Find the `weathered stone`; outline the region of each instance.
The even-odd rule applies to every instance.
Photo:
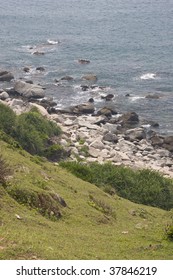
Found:
[[[144,129],[142,128],[133,128],[135,129],[130,129],[125,132],[125,140],[133,141],[137,140],[141,140],[146,138],[146,134]]]
[[[154,136],[150,138],[151,144],[154,146],[162,146],[164,142],[164,141],[163,137],[157,136],[159,135],[154,135]]]
[[[27,66],[23,68],[23,71],[27,73],[31,72],[30,71],[30,67],[27,67]]]
[[[84,59],[80,59],[79,58],[78,63],[83,64],[89,64],[91,62],[88,60]]]
[[[13,78],[14,80],[14,77],[12,73],[7,71],[1,70],[0,73],[0,81],[7,81],[7,82],[12,80]]]
[[[106,107],[101,108],[99,111],[98,109],[97,115],[103,115],[107,117],[111,117],[113,114],[117,114],[116,110]]]
[[[153,95],[149,94],[146,96],[145,97],[145,98],[152,99],[159,99],[159,96],[158,95],[154,95],[153,93]]]
[[[68,81],[72,81],[73,79],[73,77],[69,76],[65,76],[61,78],[61,80]]]
[[[9,98],[9,94],[6,92],[4,91],[0,93],[0,98],[1,100],[5,100]]]
[[[45,54],[44,52],[39,51],[35,51],[31,54],[40,56],[41,54],[41,56]]]
[[[103,141],[109,141],[107,142],[117,143],[118,142],[118,138],[117,135],[113,134],[109,132],[110,133],[105,134],[103,137]]]
[[[82,79],[90,81],[97,81],[97,76],[93,74],[87,74],[89,75],[84,75],[82,78]]]
[[[88,152],[89,155],[96,158],[99,156],[100,156],[100,150],[97,149],[93,147],[89,147]]]
[[[16,92],[20,94],[22,96],[28,98],[34,97],[35,98],[43,98],[45,95],[43,88],[41,86],[34,84],[29,84],[23,81],[17,80],[19,81],[16,81],[14,88]]]
[[[48,117],[48,113],[46,109],[42,106],[36,103],[30,103],[32,107],[36,107],[40,113],[42,115]]]
[[[97,149],[104,149],[105,146],[101,140],[97,140],[93,141],[90,145],[90,147],[93,147]]]
[[[88,103],[84,103],[84,104],[77,105],[71,108],[72,112],[76,114],[93,114],[95,110],[95,108],[93,104],[94,103],[89,102]]]
[[[101,99],[106,99],[104,100],[109,101],[113,99],[114,95],[113,94],[109,94],[105,96],[101,96]]]
[[[120,122],[123,127],[129,127],[137,125],[139,123],[139,119],[138,115],[134,112],[129,112],[124,114],[119,118],[119,120]]]
[[[45,71],[45,68],[41,66],[40,66],[36,68],[36,70],[41,72]]]

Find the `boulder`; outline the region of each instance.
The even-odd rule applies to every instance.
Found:
[[[159,96],[158,95],[154,95],[153,93],[153,95],[149,94],[146,96],[145,97],[145,98],[150,99],[159,99]]]
[[[173,152],[173,136],[166,136],[164,139],[163,147],[168,150],[168,151]]]
[[[139,123],[139,119],[138,115],[134,112],[129,112],[124,114],[119,118],[119,120],[120,122],[123,127],[131,127],[137,125]]]
[[[35,51],[31,54],[36,55],[40,56],[38,55],[44,55],[46,53],[38,51]]]
[[[162,146],[164,142],[164,138],[160,136],[156,135],[153,135],[150,139],[152,145],[155,146]]]
[[[130,129],[125,132],[125,136],[124,139],[130,141],[141,140],[146,138],[146,133],[144,129],[142,128],[133,128],[135,129]]]
[[[23,68],[23,71],[27,73],[31,72],[30,71],[30,67],[27,67],[27,66]]]
[[[80,59],[79,58],[78,63],[83,64],[89,64],[91,62],[88,60],[84,59]]]
[[[103,136],[103,141],[109,141],[107,142],[117,143],[118,141],[118,137],[116,135],[109,132]]]
[[[105,107],[101,108],[101,109],[97,111],[97,115],[103,115],[107,117],[111,117],[113,114],[117,114],[116,110],[106,107]]]
[[[14,77],[12,73],[7,71],[2,71],[4,70],[0,71],[0,81],[7,81],[7,82],[12,80],[13,78],[14,80]]]
[[[97,81],[97,76],[93,74],[87,74],[89,75],[85,75],[81,78],[88,81]]]
[[[73,77],[69,76],[65,76],[60,79],[61,80],[64,81],[62,80],[67,81],[72,81],[73,79]]]
[[[95,108],[93,104],[94,103],[88,102],[86,103],[80,104],[75,106],[72,108],[72,112],[76,114],[93,114],[95,110]]]
[[[113,99],[114,95],[113,94],[109,94],[105,96],[101,96],[101,99],[105,99],[107,101],[111,101]]]
[[[46,109],[42,106],[38,104],[34,103],[29,103],[32,107],[36,107],[42,116],[48,117],[49,114],[48,113]]]
[[[34,84],[30,84],[23,81],[17,80],[19,81],[16,81],[14,88],[14,90],[22,96],[28,98],[43,98],[45,96],[43,88],[41,86]]]
[[[36,68],[36,70],[41,72],[45,71],[45,68],[41,66],[40,66]]]
[[[4,91],[0,93],[0,98],[1,100],[5,100],[9,98],[9,94],[6,92]]]

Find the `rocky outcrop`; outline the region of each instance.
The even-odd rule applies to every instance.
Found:
[[[41,86],[34,84],[27,83],[23,81],[19,80],[15,82],[14,89],[17,93],[24,97],[29,98],[43,98],[45,95],[43,88]]]

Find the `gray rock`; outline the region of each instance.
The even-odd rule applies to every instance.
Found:
[[[152,145],[155,146],[162,146],[164,142],[164,138],[157,135],[155,135],[151,137],[150,140]]]
[[[123,127],[129,127],[137,125],[139,123],[139,119],[138,115],[134,112],[129,112],[124,114],[119,118],[119,120],[120,122]]]
[[[146,138],[146,134],[144,129],[142,128],[133,128],[135,129],[130,129],[125,132],[125,140],[133,141],[137,140],[141,140]]]
[[[85,75],[81,78],[88,81],[97,81],[97,76],[93,74],[87,74],[89,75]]]
[[[16,81],[14,88],[16,92],[20,94],[22,96],[28,98],[43,98],[45,95],[43,88],[41,86],[34,84],[30,84],[23,81],[17,80],[19,81]]]
[[[100,150],[97,149],[93,147],[89,147],[88,152],[89,155],[95,158],[99,157],[100,155]]]
[[[5,100],[9,98],[9,94],[6,92],[4,91],[0,93],[0,98],[1,100]]]
[[[72,81],[73,79],[73,77],[69,76],[65,76],[60,79],[63,81]]]
[[[88,60],[84,59],[80,59],[79,58],[78,63],[83,64],[89,64],[91,62]]]
[[[0,73],[0,81],[12,81],[10,80],[14,79],[14,77],[12,73],[4,70],[1,70]]]
[[[103,144],[101,140],[97,140],[93,141],[90,145],[90,147],[93,147],[97,149],[104,149],[105,145]]]
[[[103,141],[109,141],[107,142],[117,143],[118,142],[118,138],[117,135],[113,134],[109,132],[110,133],[106,133],[103,137]]]

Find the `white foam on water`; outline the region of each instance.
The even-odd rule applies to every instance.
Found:
[[[142,80],[152,80],[156,79],[156,74],[154,73],[147,73],[140,76],[141,81]]]
[[[47,39],[48,44],[53,45],[55,45],[59,43],[59,41],[56,41],[48,39],[48,41]]]
[[[132,96],[134,97],[129,97],[129,101],[130,99],[133,103],[134,102],[140,99],[144,99],[146,97],[140,96]]]

